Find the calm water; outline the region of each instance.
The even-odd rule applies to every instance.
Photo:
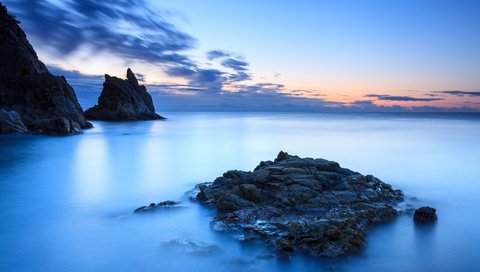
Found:
[[[480,266],[480,214],[478,210],[480,203],[480,117],[470,116],[356,115],[220,114],[190,114],[171,113],[167,122],[94,123],[95,128],[82,135],[68,137],[0,136],[0,271],[292,271],[480,271]],[[262,246],[241,244],[228,234],[219,234],[210,230],[209,221],[213,212],[188,201],[183,195],[197,183],[210,181],[230,169],[252,170],[260,160],[273,159],[281,149],[300,156],[321,157],[337,161],[343,166],[366,174],[370,173],[418,198],[410,201],[416,206],[427,204],[436,207],[439,214],[438,224],[427,227],[414,226],[411,217],[404,216],[389,224],[371,230],[366,249],[357,256],[341,260],[319,260],[296,256],[289,261],[271,258]],[[182,208],[135,216],[132,211],[139,206],[165,200],[183,200]]]

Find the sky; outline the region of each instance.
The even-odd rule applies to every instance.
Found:
[[[42,61],[56,74],[63,74],[75,89],[82,105],[87,108],[94,104],[101,90],[104,73],[124,78],[127,67],[131,67],[152,95],[159,110],[216,111],[480,111],[480,1],[412,0],[395,1],[375,0],[308,0],[290,1],[268,0],[201,0],[123,0],[111,1],[89,0],[9,0],[4,2],[10,12],[16,16]]]

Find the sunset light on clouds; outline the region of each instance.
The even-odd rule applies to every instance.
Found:
[[[262,109],[294,111],[354,110],[383,111],[411,108],[430,111],[443,110],[478,111],[480,107],[480,64],[480,18],[480,3],[473,1],[229,1],[148,1],[117,0],[114,4],[101,1],[36,1],[16,0],[5,2],[21,23],[42,60],[72,81],[81,101],[89,101],[100,92],[103,74],[108,74],[123,77],[126,67],[131,67],[152,90],[155,103],[167,109],[175,110],[175,106],[197,109],[219,111],[232,109],[249,111]]]

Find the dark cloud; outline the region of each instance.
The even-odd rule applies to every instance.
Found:
[[[195,40],[187,34],[179,30],[165,19],[162,13],[150,7],[145,0],[122,0],[112,1],[90,0],[50,1],[40,0],[7,0],[5,2],[11,12],[15,14],[29,34],[42,45],[48,45],[57,50],[59,54],[66,55],[70,54],[83,45],[87,45],[98,51],[106,50],[128,59],[143,60],[149,62],[168,62],[189,64],[191,60],[178,52],[194,47]]]
[[[135,75],[138,81],[142,83],[145,81],[145,75],[140,73],[135,73]]]
[[[427,102],[443,100],[445,99],[441,98],[424,98],[408,96],[397,96],[387,95],[373,94],[369,94],[364,97],[371,98],[376,98],[377,100],[386,101],[395,101],[414,102]]]
[[[233,73],[226,73],[224,78],[226,84],[231,83],[244,81],[252,79],[248,69],[249,63],[244,60],[238,55],[233,53],[220,50],[210,50],[206,55],[208,60],[215,60],[220,61],[220,65],[226,68],[230,69],[234,71]]]
[[[237,82],[244,81],[252,79],[251,78],[249,74],[245,72],[238,72],[234,74],[230,74],[228,77],[228,81],[231,82]]]
[[[38,0],[7,0],[6,3],[10,9],[21,21],[28,34],[41,46],[48,46],[56,50],[60,56],[66,56],[73,53],[82,46],[86,45],[96,51],[107,51],[127,60],[140,60],[150,63],[154,63],[162,67],[169,76],[185,78],[194,90],[212,92],[220,92],[224,86],[234,83],[250,80],[251,76],[248,70],[248,63],[240,59],[235,53],[219,50],[212,50],[207,53],[207,58],[211,60],[218,60],[227,71],[204,67],[184,54],[184,50],[193,49],[196,40],[189,35],[179,30],[164,17],[164,12],[154,9],[144,0],[123,0],[113,1],[91,0],[52,1]]]
[[[186,66],[174,66],[166,68],[166,73],[170,76],[177,77],[181,77],[187,79],[191,87],[196,90],[209,92],[213,91],[220,92],[224,85],[227,80],[227,77],[231,76],[217,69],[205,69],[194,66],[184,67]]]
[[[456,96],[465,96],[476,97],[480,97],[480,91],[461,91],[455,90],[453,91],[439,91],[433,92],[432,96],[433,95],[440,94],[444,94]]]
[[[219,58],[228,57],[232,55],[231,53],[225,51],[219,50],[212,50],[208,52],[207,53],[207,59],[210,60],[214,60]]]
[[[181,77],[186,78],[193,87],[206,91],[221,91],[223,87],[235,83],[252,79],[247,69],[249,65],[247,62],[231,58],[227,58],[227,56],[233,56],[233,54],[228,53],[218,50],[214,50],[207,53],[207,58],[214,60],[222,60],[220,64],[224,67],[230,68],[229,72],[211,68],[207,69],[201,68],[193,62],[187,65],[181,64],[174,66],[166,67],[166,73],[170,76]]]
[[[166,73],[170,76],[177,77],[189,77],[193,76],[196,72],[196,71],[190,68],[182,66],[172,66],[174,67],[169,67],[166,69]]]
[[[216,69],[199,69],[193,76],[190,81],[189,84],[195,87],[202,88],[206,91],[221,91],[223,87],[224,82],[223,73]]]
[[[221,62],[221,64],[225,67],[230,68],[236,71],[246,71],[249,64],[247,62],[230,58],[229,58]]]

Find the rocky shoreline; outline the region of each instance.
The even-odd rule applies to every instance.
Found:
[[[370,175],[364,175],[341,167],[338,163],[322,159],[302,158],[281,151],[274,161],[262,161],[252,172],[240,171],[228,171],[211,183],[204,183],[197,185],[197,192],[194,199],[216,210],[217,214],[212,220],[211,225],[215,231],[240,232],[242,241],[261,242],[275,250],[279,256],[287,256],[297,251],[313,257],[339,257],[356,253],[362,249],[365,243],[367,232],[370,226],[388,221],[399,215],[395,206],[404,199],[402,192]]]

